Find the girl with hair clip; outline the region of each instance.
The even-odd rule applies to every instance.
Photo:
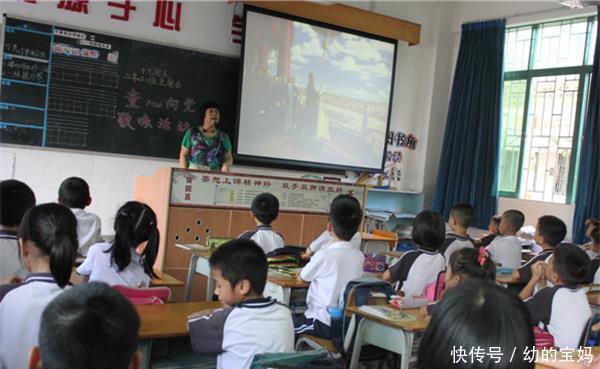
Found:
[[[153,210],[145,204],[135,201],[129,201],[118,210],[114,223],[115,237],[113,243],[98,243],[91,247],[85,260],[77,269],[78,274],[88,277],[90,281],[97,281],[104,282],[110,285],[122,285],[137,288],[149,288],[150,279],[156,276],[153,271],[153,267],[158,251],[159,237],[156,216]]]
[[[78,246],[77,231],[77,221],[70,209],[58,204],[42,204],[31,209],[25,214],[19,229],[19,248],[21,260],[29,273],[22,284],[13,285],[0,301],[0,368],[20,369],[27,367],[29,349],[38,344],[38,334],[42,313],[47,304],[63,291],[68,284],[77,253]]]
[[[444,275],[444,289],[441,296],[443,296],[451,289],[468,280],[486,280],[494,282],[496,278],[496,267],[490,257],[489,252],[482,247],[478,249],[467,248],[456,251],[450,256],[446,271]],[[421,308],[422,315],[432,315],[433,311],[437,308],[439,302],[435,302]]]
[[[534,339],[531,327],[531,317],[525,305],[516,295],[492,282],[483,280],[468,280],[449,291],[440,302],[433,314],[430,322],[422,337],[418,352],[418,369],[534,369],[533,352]]]

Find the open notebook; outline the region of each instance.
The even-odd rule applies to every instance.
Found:
[[[359,307],[359,311],[360,310],[364,312],[387,320],[394,321],[416,321],[417,317],[412,314],[407,313],[390,307],[386,305],[364,305]]]

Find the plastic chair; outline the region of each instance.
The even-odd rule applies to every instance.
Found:
[[[113,288],[129,299],[132,304],[136,305],[140,305],[163,304],[169,300],[171,295],[171,290],[167,287],[136,288],[120,285],[115,285]]]

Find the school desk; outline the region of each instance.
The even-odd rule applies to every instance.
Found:
[[[359,366],[359,359],[361,350],[363,345],[370,344],[393,352],[401,355],[401,369],[408,369],[415,334],[424,331],[428,324],[424,317],[419,313],[419,309],[406,309],[405,312],[415,315],[418,320],[407,322],[394,322],[363,312],[358,307],[352,306],[346,308],[346,312],[363,317],[358,325],[349,369],[357,369]]]
[[[388,244],[387,249],[392,251],[396,247],[397,239],[397,234],[393,232],[389,232],[378,230],[374,230],[374,233],[361,232],[361,249],[365,252],[365,245],[370,242],[382,242]]]
[[[184,282],[179,280],[168,274],[164,272],[154,269],[154,273],[158,276],[155,278],[151,279],[150,284],[151,287],[184,287]]]
[[[293,289],[302,289],[306,290],[310,284],[305,282],[301,282],[292,276],[286,276],[275,272],[269,269],[269,274],[267,278],[267,282],[265,286],[264,295],[269,296],[284,304],[289,306],[291,294]]]
[[[196,250],[185,244],[176,244],[177,247],[190,251],[191,253],[185,285],[184,296],[184,302],[189,302],[191,298],[194,276],[196,273],[207,277],[206,294],[206,301],[211,301],[214,291],[214,282],[209,263],[210,251],[200,250]]]
[[[149,368],[150,355],[153,339],[160,338],[176,337],[187,336],[189,333],[187,327],[187,317],[192,314],[207,309],[219,308],[223,305],[219,302],[190,302],[188,303],[175,303],[151,305],[136,305],[135,307],[140,317],[141,325],[140,324],[138,349],[142,354],[142,362],[140,368],[145,369]]]
[[[588,301],[592,310],[594,314],[600,313],[600,291],[596,291],[592,292],[588,292],[587,295]]]

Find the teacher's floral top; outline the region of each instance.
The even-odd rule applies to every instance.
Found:
[[[225,132],[218,130],[214,137],[207,137],[199,129],[188,129],[185,134],[182,141],[182,146],[190,150],[188,159],[190,163],[197,167],[207,167],[211,170],[217,171],[221,169],[225,152],[232,152],[232,145],[228,136]]]

